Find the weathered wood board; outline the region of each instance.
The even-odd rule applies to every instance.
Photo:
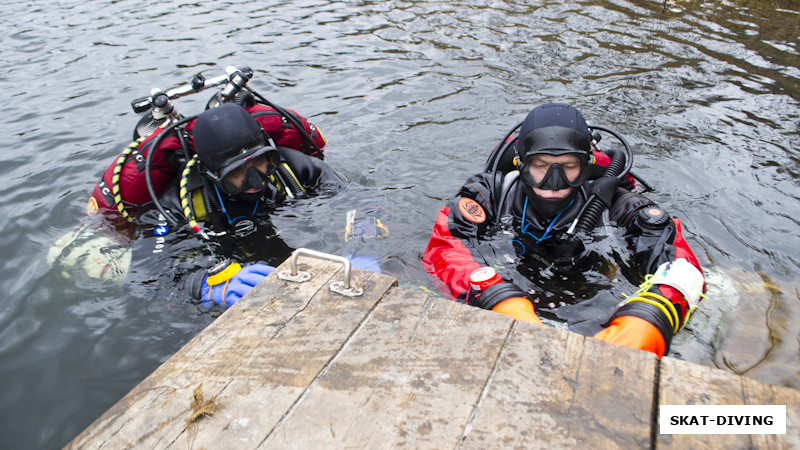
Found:
[[[765,384],[665,357],[660,364],[652,354],[616,346],[559,329],[518,322],[501,315],[397,287],[395,278],[353,269],[353,284],[366,288],[363,297],[345,297],[328,290],[329,283],[342,277],[340,265],[311,259],[299,267],[314,274],[311,280],[300,284],[278,279],[276,273],[289,268],[289,261],[216,320],[72,441],[70,448],[368,448],[383,447],[438,448],[644,448],[652,447],[711,448],[728,447],[797,448],[798,392]],[[718,404],[782,404],[788,401],[796,405],[788,417],[794,437],[769,436],[725,438],[658,435],[657,399],[683,405],[705,401]],[[201,386],[204,400],[214,399],[219,403],[214,412],[189,424],[194,390]]]
[[[659,391],[659,404],[664,405],[786,405],[786,415],[787,431],[785,435],[774,434],[770,435],[723,434],[707,435],[693,434],[671,435],[658,435],[657,447],[667,449],[746,449],[750,448],[763,449],[800,449],[800,392],[784,387],[763,383],[727,372],[671,358],[663,358],[661,364]],[[658,430],[659,425],[657,422],[654,429]]]
[[[345,343],[350,335],[395,280],[365,271],[354,271],[353,283],[368,288],[364,296],[353,299],[329,293],[328,285],[338,268],[335,264],[314,262],[313,268],[301,265],[301,270],[312,270],[315,276],[306,283],[284,282],[271,275],[173,356],[74,440],[71,445],[78,448],[121,447],[164,448],[176,445],[186,449],[192,443],[236,442],[240,448],[256,447],[299,398],[323,368]],[[201,383],[205,399],[216,396],[221,405],[213,415],[187,426],[194,391]],[[276,272],[289,268],[287,261]],[[209,426],[212,418],[220,427]]]
[[[390,447],[435,448],[457,441],[497,357],[512,321],[490,315],[475,317],[455,303],[430,298],[422,294],[393,289],[383,300],[304,401],[265,443],[267,448],[299,446],[310,448],[351,447],[358,448]]]
[[[561,330],[520,322],[508,340],[496,374],[487,386],[487,395],[479,410],[470,433],[465,436],[464,447],[477,449],[494,447],[531,449],[536,448],[645,448],[650,446],[652,405],[657,362],[655,355],[611,345],[606,342]]]

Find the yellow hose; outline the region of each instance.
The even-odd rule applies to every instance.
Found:
[[[141,137],[130,144],[120,155],[117,159],[113,172],[111,189],[114,199],[114,205],[118,210],[121,216],[129,222],[133,222],[133,218],[129,216],[128,212],[125,209],[121,196],[119,185],[120,175],[124,165],[131,154],[138,149],[145,137]]]

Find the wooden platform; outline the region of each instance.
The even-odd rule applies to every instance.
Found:
[[[278,279],[276,272],[290,268],[288,261],[131,391],[70,443],[69,448],[385,448],[398,447],[415,448],[800,448],[800,392],[666,357],[660,363],[653,355],[549,327],[517,322],[501,315],[396,287],[394,278],[353,268],[353,283],[366,289],[362,297],[349,298],[329,291],[329,284],[342,278],[341,264],[300,258],[300,269],[313,273],[312,280],[299,284]],[[787,435],[659,435],[658,404],[787,404]],[[217,403],[213,413],[188,423],[197,391],[203,392],[197,403]]]

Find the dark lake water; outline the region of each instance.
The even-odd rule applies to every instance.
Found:
[[[214,317],[150,279],[111,284],[84,276],[79,265],[49,265],[47,255],[55,241],[81,224],[89,192],[111,160],[128,144],[137,117],[129,108],[132,99],[188,81],[197,71],[219,74],[226,65],[250,66],[256,71],[251,86],[274,102],[300,112],[321,128],[329,142],[327,161],[362,188],[357,193],[374,199],[391,217],[392,233],[380,250],[388,271],[407,289],[436,289],[419,265],[437,211],[469,175],[479,171],[490,148],[534,106],[551,100],[575,104],[592,123],[613,128],[627,137],[635,152],[634,171],[654,188],[647,195],[683,221],[686,236],[705,269],[710,291],[687,328],[675,339],[673,356],[781,385],[800,388],[800,238],[800,107],[800,6],[794,1],[609,1],[368,1],[156,2],[45,0],[7,3],[0,18],[0,104],[2,111],[0,142],[0,402],[0,448],[56,448],[64,445],[210,322]],[[295,229],[281,232],[289,244],[333,252],[339,245],[325,218],[344,215],[336,198],[317,199],[277,213],[275,225],[295,223]],[[199,112],[208,97],[199,94],[176,103],[187,115]]]

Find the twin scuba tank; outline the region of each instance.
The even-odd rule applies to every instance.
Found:
[[[174,136],[185,150],[181,152],[170,152],[168,164],[175,168],[184,167],[183,178],[187,176],[187,171],[197,162],[188,145],[189,137],[183,126],[196,117],[184,117],[175,109],[172,100],[218,86],[222,88],[207,101],[206,110],[227,102],[233,102],[245,108],[261,103],[277,112],[274,121],[282,128],[288,121],[298,133],[297,140],[305,141],[304,152],[322,158],[321,147],[309,136],[303,119],[272,103],[246,86],[253,74],[250,68],[237,69],[229,65],[225,75],[207,79],[201,74],[195,75],[189,83],[165,91],[153,89],[150,96],[135,99],[131,103],[134,112],[142,115],[133,131],[134,140],[131,144],[106,171],[94,191],[90,203],[94,200],[94,213],[100,208],[116,209],[123,218],[131,222],[135,220],[127,210],[152,203],[172,227],[185,219],[193,230],[203,235],[202,227],[195,221],[188,205],[188,195],[182,195],[181,201],[185,218],[176,217],[162,206],[157,197],[172,177],[167,171],[157,170],[153,161],[153,153],[146,148],[156,148],[165,136]],[[164,132],[148,140],[158,128],[164,128]],[[124,202],[121,194],[120,185],[127,191]],[[182,179],[181,189],[185,184]]]

